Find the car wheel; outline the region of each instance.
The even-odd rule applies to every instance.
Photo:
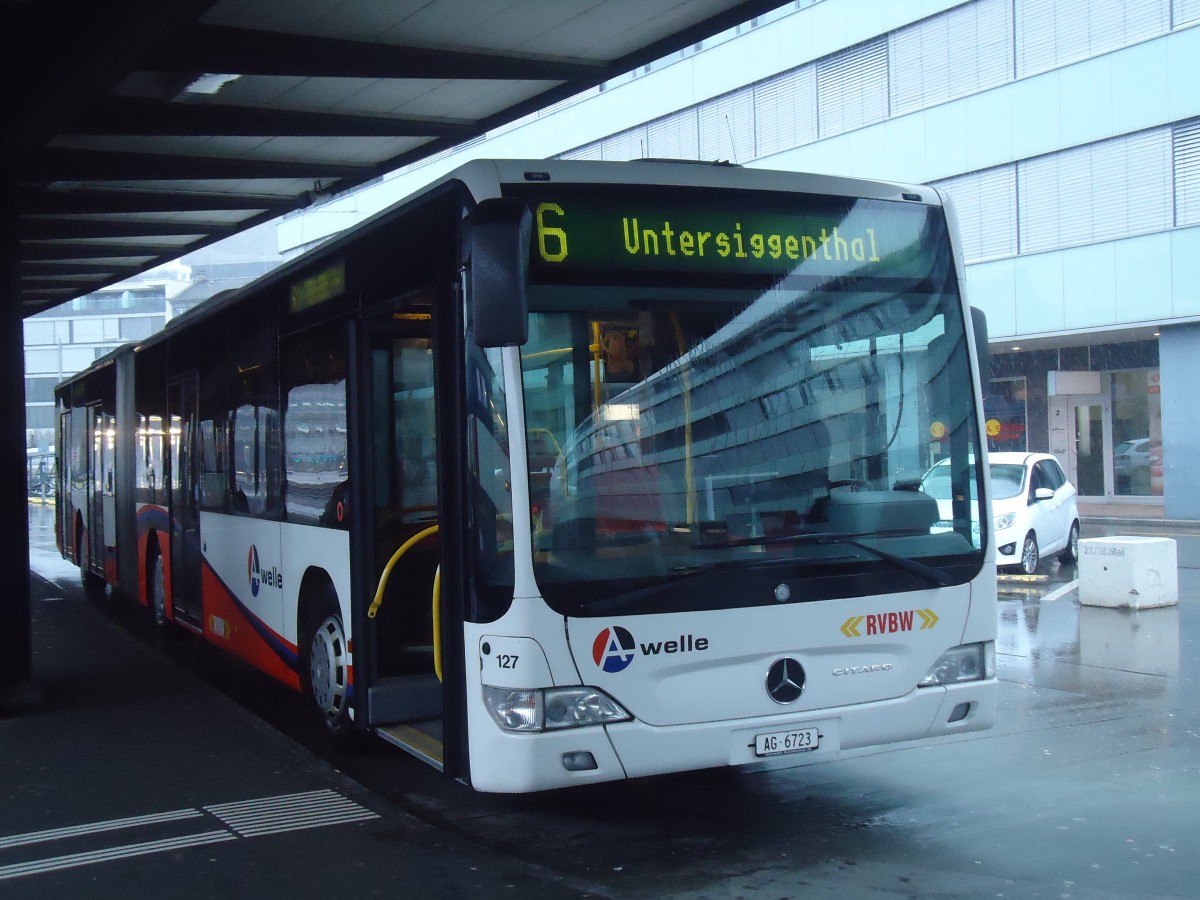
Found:
[[[1067,541],[1067,545],[1059,555],[1059,561],[1065,564],[1069,564],[1077,562],[1079,555],[1079,524],[1076,520],[1071,526]]]
[[[1020,567],[1023,573],[1027,575],[1031,575],[1035,574],[1040,561],[1039,549],[1035,534],[1031,531],[1026,536],[1022,546]]]

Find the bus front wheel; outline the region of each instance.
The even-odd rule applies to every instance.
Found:
[[[319,712],[326,731],[335,744],[343,745],[351,735],[352,725],[349,714],[349,693],[348,676],[350,657],[342,619],[333,600],[327,598],[327,602],[318,607],[319,611],[311,618],[300,667],[300,675],[306,691]]]

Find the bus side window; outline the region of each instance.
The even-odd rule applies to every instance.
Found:
[[[349,511],[345,350],[341,343],[327,334],[319,334],[285,344],[282,365],[284,408],[282,433],[287,521],[344,529],[349,527]]]

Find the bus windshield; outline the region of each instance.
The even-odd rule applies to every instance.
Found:
[[[521,353],[529,468],[534,571],[546,602],[565,615],[597,615],[721,608],[861,596],[966,582],[978,572],[983,556],[973,542],[969,522],[983,520],[978,510],[959,510],[960,529],[939,527],[937,502],[916,488],[934,461],[950,457],[955,477],[978,480],[975,417],[964,321],[940,211],[914,204],[900,210],[909,220],[890,228],[886,253],[877,246],[872,270],[849,259],[844,271],[816,275],[802,262],[764,280],[760,272],[623,272],[531,286],[529,339]],[[864,213],[896,215],[879,201],[862,201],[841,214],[843,236]],[[742,239],[767,241],[778,234],[748,231]],[[961,490],[975,504],[983,490]]]

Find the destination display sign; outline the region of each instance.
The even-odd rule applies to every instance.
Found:
[[[339,296],[345,292],[346,282],[344,261],[338,261],[332,265],[295,282],[290,286],[289,311],[293,313],[299,313]]]
[[[633,185],[569,185],[513,185],[506,193],[526,200],[533,217],[529,272],[533,281],[575,281],[584,273],[694,273],[778,276],[794,273],[826,278],[841,276],[882,277],[920,277],[929,273],[944,248],[944,220],[939,211],[920,203],[791,193],[776,193]]]

